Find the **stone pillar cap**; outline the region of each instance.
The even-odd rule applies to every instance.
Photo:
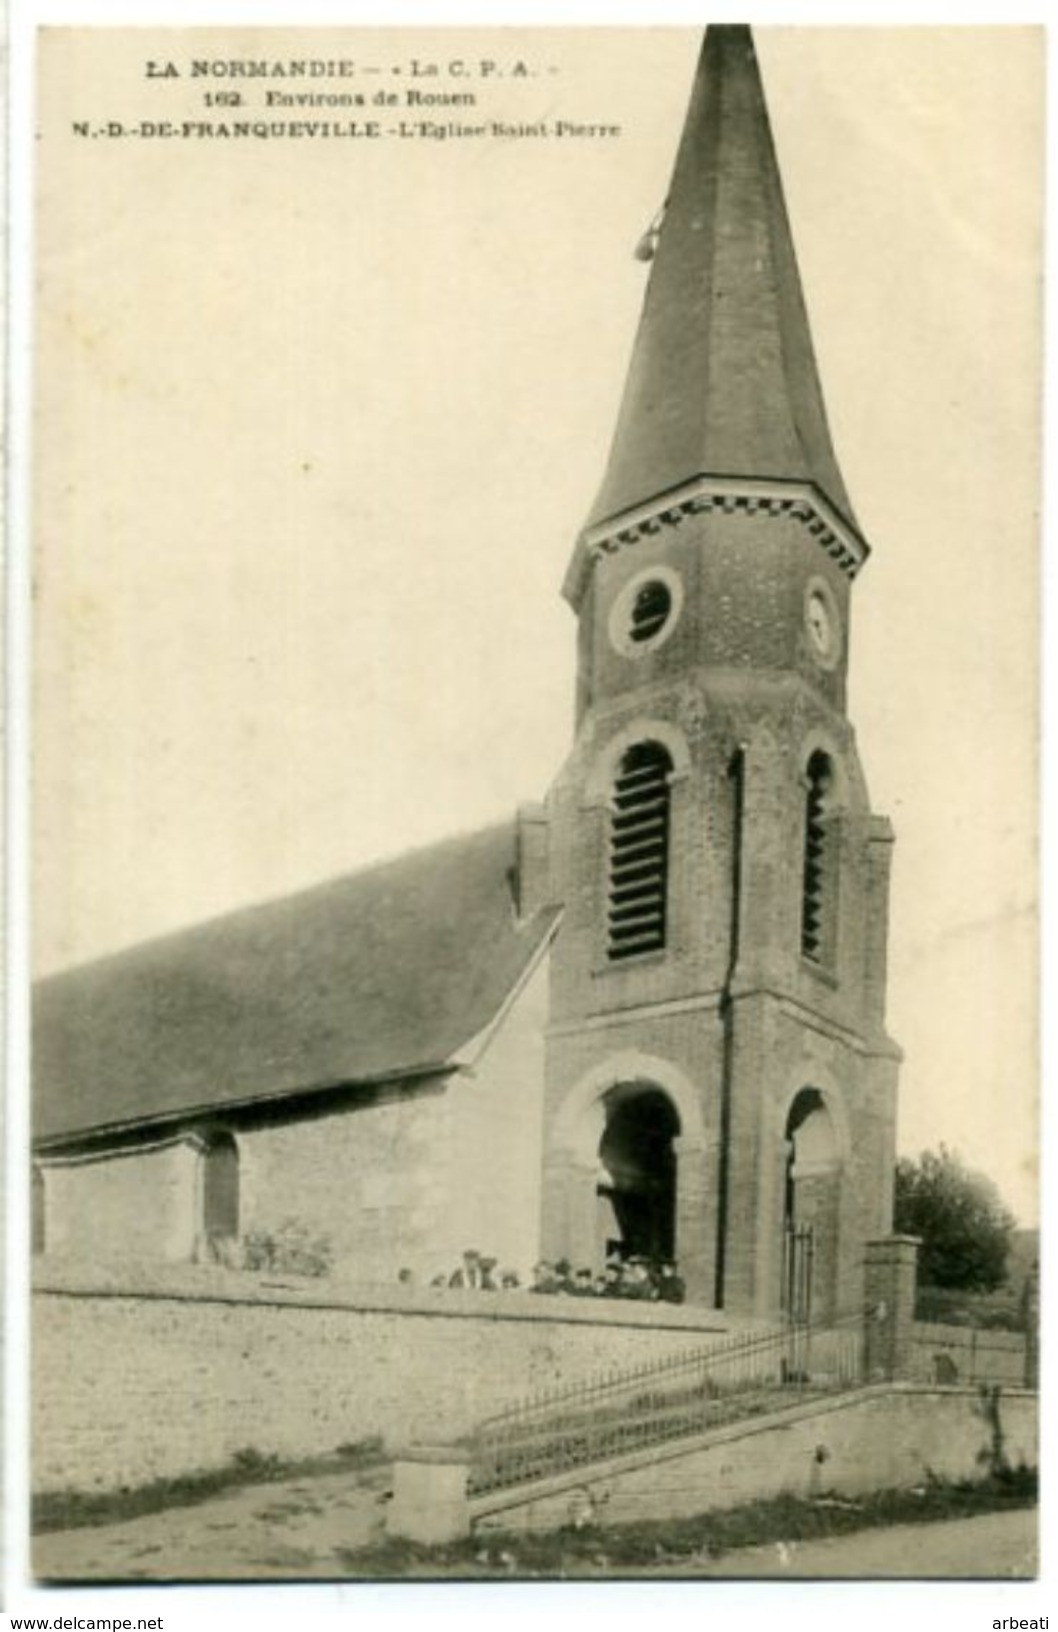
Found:
[[[397,1462],[410,1462],[428,1464],[466,1463],[472,1456],[471,1449],[464,1443],[455,1442],[446,1444],[413,1444],[400,1447],[393,1452],[392,1461]]]

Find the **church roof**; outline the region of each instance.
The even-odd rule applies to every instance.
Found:
[[[814,484],[846,519],[855,522],[833,450],[751,30],[743,25],[712,25],[707,30],[658,238],[608,468],[587,525],[587,530],[700,477],[786,480]]]
[[[443,1069],[458,1051],[495,1018],[554,926],[558,909],[548,907],[520,921],[515,916],[512,889],[516,830],[512,822],[448,841],[273,902],[246,909],[43,980],[36,989],[34,1008],[34,1134],[43,1142],[170,1120],[245,1103]]]

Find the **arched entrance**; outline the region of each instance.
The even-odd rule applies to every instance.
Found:
[[[795,1319],[817,1322],[832,1319],[836,1312],[840,1203],[840,1151],[833,1119],[820,1089],[808,1087],[798,1091],[791,1104],[785,1126],[786,1147],[782,1301],[785,1311]]]
[[[565,1258],[575,1267],[603,1268],[608,1246],[620,1257],[663,1255],[676,1263],[690,1303],[711,1301],[716,1250],[715,1153],[706,1140],[701,1090],[671,1059],[630,1049],[601,1058],[571,1084],[557,1109],[546,1148],[541,1233],[542,1257],[553,1263]]]
[[[641,1257],[657,1262],[676,1259],[676,1225],[677,1161],[674,1140],[680,1135],[680,1122],[675,1107],[665,1092],[651,1085],[635,1082],[615,1085],[603,1096],[604,1125],[598,1150],[600,1174],[596,1192],[599,1204],[598,1252],[600,1256]]]

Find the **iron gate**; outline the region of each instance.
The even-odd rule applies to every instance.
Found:
[[[784,1315],[794,1325],[810,1325],[812,1317],[812,1289],[814,1265],[814,1249],[813,1228],[811,1224],[797,1225],[788,1220],[783,1231],[782,1294],[781,1303]]]

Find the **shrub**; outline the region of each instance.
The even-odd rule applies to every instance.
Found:
[[[899,1233],[920,1237],[919,1275],[922,1286],[970,1292],[990,1292],[1003,1284],[1015,1221],[990,1178],[966,1168],[956,1155],[941,1144],[938,1152],[925,1152],[916,1160],[901,1157],[895,1167],[894,1228]]]
[[[283,1220],[274,1231],[254,1230],[247,1233],[242,1242],[243,1267],[250,1270],[314,1277],[329,1275],[333,1259],[332,1244],[328,1236],[312,1234],[304,1224],[292,1217]]]

